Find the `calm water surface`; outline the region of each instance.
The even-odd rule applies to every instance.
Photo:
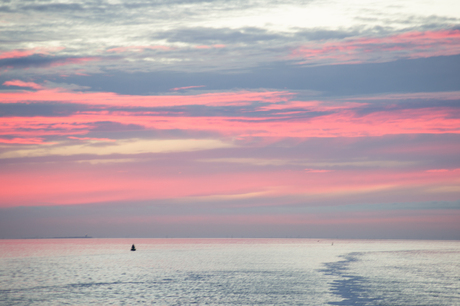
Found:
[[[0,305],[7,305],[460,305],[460,241],[358,240],[268,239],[38,239],[34,240],[0,240]],[[133,243],[137,246],[137,252],[131,252],[130,248]]]

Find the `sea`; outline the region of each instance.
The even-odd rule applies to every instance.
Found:
[[[460,305],[460,241],[392,240],[293,239],[106,239],[87,238],[83,239],[30,239],[0,240],[0,305],[316,305]],[[136,251],[130,251],[132,244],[136,246]]]

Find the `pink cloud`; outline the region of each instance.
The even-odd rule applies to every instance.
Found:
[[[373,96],[359,97],[346,98],[345,100],[349,100],[358,101],[363,100],[367,101],[372,100],[408,100],[412,99],[425,100],[430,100],[434,99],[443,100],[456,100],[460,99],[460,91],[451,91],[449,92],[421,92],[411,93],[389,94],[381,94]]]
[[[324,62],[333,63],[353,63],[367,61],[373,61],[382,62],[392,60],[399,58],[414,58],[460,54],[460,30],[442,30],[440,31],[410,32],[386,37],[366,38],[357,38],[336,42],[314,43],[297,48],[291,53],[291,57],[298,58],[304,58],[306,63],[320,63]]]
[[[426,170],[426,172],[437,173],[443,173],[456,171],[460,171],[460,168],[455,168],[457,169],[434,169]]]
[[[123,167],[117,170],[127,170],[119,172],[111,170],[107,171],[95,171],[94,167],[88,168],[81,166],[75,168],[72,173],[58,169],[30,170],[26,178],[20,173],[0,173],[0,181],[3,185],[5,192],[0,195],[0,203],[11,203],[27,205],[39,205],[39,203],[60,204],[66,204],[113,201],[135,199],[139,200],[177,198],[195,195],[229,194],[247,191],[258,187],[262,184],[255,180],[253,175],[244,176],[236,175],[197,175],[192,177],[179,175],[151,175],[135,170],[141,175],[134,175],[129,168]],[[47,176],[47,181],[40,180],[41,176]],[[27,185],[27,193],[22,192]],[[238,183],[233,182],[237,177]]]
[[[54,89],[52,90],[47,89],[29,94],[24,92],[10,93],[0,93],[0,103],[14,103],[30,101],[52,101],[68,103],[68,102],[95,105],[128,106],[144,106],[148,107],[159,106],[200,105],[242,105],[258,101],[263,102],[272,103],[286,101],[294,94],[283,91],[270,91],[254,92],[244,91],[234,92],[212,93],[185,96],[177,95],[151,96],[120,95],[113,93],[107,93],[103,92],[99,93],[70,92],[62,89]]]
[[[67,117],[64,123],[61,117],[3,118],[0,134],[27,137],[40,137],[44,135],[69,135],[86,133],[94,126],[94,122],[104,121],[115,122],[127,125],[140,125],[147,129],[177,129],[193,131],[213,131],[225,136],[236,137],[240,139],[255,137],[282,138],[287,137],[303,138],[314,137],[359,137],[427,133],[431,134],[460,133],[460,116],[453,116],[458,110],[447,107],[433,107],[416,109],[375,111],[365,115],[358,115],[359,109],[367,104],[351,102],[339,105],[320,101],[290,101],[294,95],[288,92],[273,91],[261,92],[250,92],[244,91],[200,94],[196,95],[175,95],[153,96],[120,95],[111,93],[72,92],[59,89],[43,89],[37,84],[14,80],[5,82],[6,85],[27,86],[37,88],[36,92],[21,91],[0,93],[0,103],[38,103],[42,101],[61,103],[76,103],[99,106],[100,110],[80,112]],[[257,111],[277,110],[277,117],[215,116],[205,117],[171,116],[163,110],[141,111],[104,111],[104,106],[143,107],[163,107],[187,105],[206,105],[210,106],[231,105],[247,105],[255,102],[264,102]],[[324,115],[313,117],[298,117],[294,115],[306,112],[325,112]]]
[[[81,137],[69,136],[66,138],[77,140],[86,140],[99,141],[114,142],[117,140],[106,138],[99,138],[85,137]]]
[[[0,175],[0,183],[3,189],[0,195],[0,205],[40,205],[44,203],[56,205],[131,200],[178,199],[200,196],[199,201],[205,201],[202,197],[220,195],[225,199],[227,196],[260,192],[260,197],[280,198],[287,197],[284,201],[287,205],[292,199],[315,202],[326,200],[348,199],[361,200],[367,203],[379,203],[383,201],[400,201],[402,197],[406,202],[417,201],[438,201],[458,199],[458,194],[449,190],[432,193],[430,191],[454,183],[459,179],[458,172],[444,173],[429,173],[424,171],[390,170],[362,170],[325,172],[321,174],[298,171],[281,170],[256,172],[243,170],[224,173],[210,173],[190,172],[184,173],[172,172],[170,165],[157,165],[154,172],[142,163],[134,163],[118,164],[114,167],[106,164],[95,165],[75,164],[70,163],[54,168],[43,165],[33,165],[25,172],[19,172],[6,168]],[[217,203],[219,199],[210,199]]]
[[[0,53],[0,59],[12,58],[16,58],[25,57],[35,54],[37,52],[34,50],[23,50],[25,51],[19,50],[11,50],[13,51],[8,51]]]
[[[12,81],[7,81],[3,83],[3,85],[10,86],[26,87],[39,90],[44,88],[40,85],[32,82],[24,82],[20,80],[10,80]]]
[[[17,58],[26,57],[31,56],[35,54],[47,55],[53,52],[59,51],[65,49],[62,47],[56,47],[54,48],[35,48],[27,50],[13,50],[0,53],[0,59]],[[100,60],[100,57],[69,57],[63,59],[59,58],[51,62],[49,66],[53,67],[62,66],[66,65],[79,64],[90,61]]]
[[[6,139],[0,138],[0,143],[9,144],[48,144],[42,140],[44,139],[42,138],[37,137],[33,138],[18,138]]]
[[[101,59],[98,57],[82,57],[80,58],[66,58],[66,59],[61,61],[57,61],[51,64],[52,68],[53,67],[68,65],[74,65],[79,64],[90,61],[96,61]]]
[[[48,54],[51,52],[59,51],[65,49],[64,47],[54,47],[42,48],[38,47],[33,49],[25,50],[14,50],[2,52],[0,54],[0,59],[15,58],[25,57],[30,56],[36,54]]]
[[[91,127],[93,127],[93,123],[86,120],[88,119],[73,119],[70,121],[66,120],[62,120],[62,117],[40,117],[7,117],[3,118],[0,127],[0,135],[5,135],[9,136],[14,135],[21,138],[31,138],[50,135],[71,135],[86,134]]]

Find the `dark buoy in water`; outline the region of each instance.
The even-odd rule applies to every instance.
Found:
[[[136,251],[135,245],[133,244],[131,248],[131,251]]]

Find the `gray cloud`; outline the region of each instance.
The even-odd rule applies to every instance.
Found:
[[[155,201],[140,202],[121,202],[86,205],[45,206],[29,207],[0,208],[0,238],[36,238],[90,235],[97,238],[110,237],[239,237],[286,237],[332,238],[341,237],[377,238],[394,238],[459,239],[458,233],[441,227],[433,231],[433,227],[426,228],[422,226],[412,233],[399,230],[390,232],[387,227],[402,226],[398,224],[382,224],[377,227],[374,223],[351,225],[340,224],[336,225],[299,225],[279,224],[275,227],[271,224],[252,224],[235,221],[223,225],[212,221],[213,216],[221,216],[244,215],[248,216],[261,215],[303,214],[314,213],[317,218],[327,218],[331,208],[327,206],[322,209],[288,206],[283,207],[266,205],[242,206],[236,200],[224,206],[205,204],[197,202],[182,204],[169,201]],[[380,211],[380,213],[400,214],[399,210],[438,209],[459,210],[459,201],[426,202],[419,203],[397,202],[390,206],[383,206],[379,203],[370,205],[343,205],[333,209],[344,214],[355,211]],[[155,222],[136,222],[131,218],[162,216],[206,216],[210,218],[206,221],[173,223],[167,224],[155,224]],[[260,204],[252,200],[248,201],[253,204]],[[258,201],[271,201],[267,198]],[[379,234],[382,230],[385,234]]]
[[[158,39],[163,39],[172,43],[176,42],[195,43],[209,44],[224,43],[232,44],[241,43],[247,43],[251,44],[263,42],[271,43],[275,41],[280,44],[291,44],[295,40],[297,43],[309,41],[319,41],[335,39],[343,39],[349,37],[357,36],[365,34],[372,34],[376,32],[382,34],[382,29],[375,28],[369,29],[363,27],[359,28],[353,28],[346,30],[305,29],[298,29],[292,32],[272,32],[264,28],[250,27],[245,27],[236,29],[230,28],[217,28],[195,27],[193,28],[182,28],[155,33],[151,38]]]
[[[194,152],[145,153],[137,154],[114,154],[107,156],[86,154],[67,156],[42,156],[0,159],[0,166],[6,171],[12,167],[16,170],[20,168],[28,169],[32,163],[35,168],[48,168],[47,163],[53,162],[57,164],[96,160],[104,161],[130,159],[126,164],[132,169],[139,167],[143,170],[163,175],[157,171],[165,171],[164,176],[172,171],[166,165],[180,169],[183,173],[191,176],[206,173],[226,173],[270,171],[281,169],[296,171],[302,171],[306,168],[325,169],[336,171],[363,171],[363,175],[368,169],[390,169],[422,172],[431,169],[460,169],[459,148],[452,145],[460,142],[460,135],[454,134],[421,134],[419,135],[390,135],[375,137],[343,138],[324,138],[292,139],[288,138],[260,146],[258,138],[246,140],[234,148],[217,149]],[[122,139],[136,138],[141,139],[159,139],[210,138],[211,134],[177,130],[144,130],[141,126],[125,125],[109,122],[98,122],[103,128],[97,128],[84,135],[75,135],[79,137]],[[78,140],[70,140],[65,136],[46,137],[47,141],[73,142],[78,142]],[[251,164],[251,160],[258,161]]]
[[[245,70],[288,58],[291,50],[308,43],[330,40],[341,40],[351,37],[386,35],[412,30],[447,28],[458,22],[452,18],[440,16],[411,16],[406,13],[397,16],[395,21],[379,19],[381,24],[369,25],[365,22],[346,28],[285,28],[281,29],[260,25],[256,26],[244,23],[227,26],[212,27],[201,21],[209,20],[210,24],[219,16],[228,16],[232,18],[239,15],[256,14],[261,7],[265,9],[282,8],[292,4],[306,6],[316,1],[243,1],[201,0],[149,1],[145,0],[113,2],[102,1],[71,1],[64,3],[57,1],[17,1],[3,2],[2,9],[15,23],[0,23],[0,42],[12,49],[23,50],[35,46],[60,45],[66,49],[58,52],[59,57],[36,55],[21,59],[0,59],[0,67],[13,67],[19,69],[32,67],[39,68],[48,67],[54,63],[65,63],[65,58],[98,57],[106,57],[104,50],[118,47],[166,45],[170,50],[132,49],[113,61],[92,62],[92,68],[82,67],[92,73],[97,71],[156,72],[160,73],[164,70],[192,72]],[[196,49],[194,44],[225,44],[226,48]],[[54,67],[48,74],[70,74],[74,72],[65,67]],[[29,69],[22,74],[37,77],[43,74],[43,69]],[[373,16],[381,17],[378,12],[373,12]],[[371,60],[379,60],[377,56]]]
[[[32,55],[23,57],[10,58],[0,59],[0,68],[10,68],[17,69],[21,68],[38,67],[48,67],[54,65],[62,65],[71,64],[79,61],[85,59],[82,57],[76,57],[54,56],[49,56],[36,54]]]
[[[92,128],[91,129],[92,132],[118,132],[135,131],[144,130],[144,128],[142,125],[130,124],[123,124],[116,122],[106,121],[102,121],[100,122],[96,122],[94,123]]]
[[[460,90],[460,74],[457,68],[460,64],[460,55],[455,55],[408,60],[400,60],[393,62],[370,64],[357,64],[311,67],[305,67],[286,62],[280,62],[263,65],[244,71],[231,73],[207,72],[185,72],[163,71],[144,73],[127,73],[119,72],[108,74],[96,74],[89,76],[73,76],[66,78],[67,82],[90,87],[95,90],[109,91],[124,94],[133,94],[170,93],[169,89],[180,86],[205,85],[207,90],[257,89],[261,88],[297,90],[312,90],[321,92],[326,96],[341,96],[367,94],[388,93],[452,91]]]
[[[247,43],[252,43],[262,41],[270,41],[285,38],[283,35],[276,33],[271,33],[265,29],[250,27],[238,29],[234,29],[222,28],[218,29],[214,28],[209,28],[199,27],[197,28],[187,28],[179,29],[156,33],[152,38],[159,39],[165,39],[170,42],[204,43],[204,44],[211,43],[238,43],[242,42]]]
[[[71,115],[78,112],[89,110],[89,107],[84,105],[79,104],[59,103],[48,103],[0,103],[0,117],[33,117],[37,116],[54,117],[70,116]]]
[[[32,10],[42,12],[57,12],[57,13],[65,11],[69,11],[73,12],[78,11],[83,11],[84,7],[80,4],[76,3],[49,3],[47,4],[40,4],[24,5],[17,8],[19,10]]]

